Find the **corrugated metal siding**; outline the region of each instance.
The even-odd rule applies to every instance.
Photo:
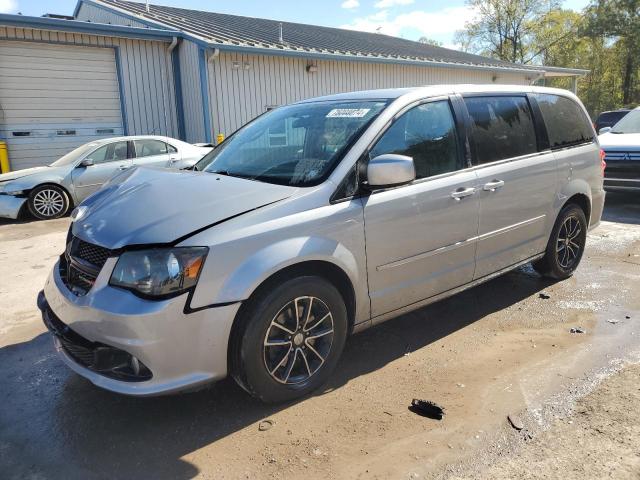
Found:
[[[195,43],[184,40],[179,47],[179,53],[181,77],[186,138],[187,143],[205,142],[205,137],[203,115],[203,109],[199,71],[199,48]]]
[[[83,21],[90,21],[96,23],[110,24],[144,28],[149,27],[145,23],[134,20],[127,17],[100,7],[83,2],[78,12],[76,19]],[[159,24],[157,28],[163,28]]]
[[[0,27],[0,40],[20,40],[45,43],[111,47],[116,47],[119,51],[121,71],[121,86],[125,108],[125,117],[129,135],[150,134],[165,135],[171,137],[178,137],[176,101],[171,56],[167,49],[168,44],[164,42],[147,41],[32,29],[8,27]],[[94,96],[87,101],[97,101]]]
[[[308,98],[335,93],[380,88],[405,87],[433,84],[478,83],[529,84],[525,74],[507,73],[497,73],[473,69],[428,67],[398,64],[320,60],[310,60],[294,57],[251,55],[236,53],[222,53],[209,66],[209,93],[214,134],[220,132],[228,135],[253,118],[265,111],[267,107],[285,104]],[[307,73],[306,68],[311,62],[318,67],[317,73]]]

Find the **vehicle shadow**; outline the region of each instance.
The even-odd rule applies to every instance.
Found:
[[[602,220],[612,222],[640,225],[640,194],[637,192],[607,192],[604,211],[603,210]]]
[[[3,405],[0,411],[0,461],[10,478],[36,477],[83,478],[158,478],[189,479],[199,474],[198,468],[183,457],[292,405],[265,405],[251,398],[228,379],[199,392],[157,398],[134,398],[117,395],[99,389],[69,371],[55,354],[48,334],[42,334],[26,342],[0,348],[0,395]],[[336,373],[318,396],[345,386],[350,380],[374,371],[403,356],[406,352],[429,347],[434,342],[470,325],[491,313],[506,308],[548,287],[552,282],[539,277],[527,266],[443,301],[397,318],[350,338]]]

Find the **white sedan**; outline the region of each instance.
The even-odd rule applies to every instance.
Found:
[[[77,148],[48,166],[25,169],[0,175],[0,218],[16,218],[26,207],[34,217],[41,219],[57,218],[63,216],[74,206],[96,191],[118,172],[137,166],[153,166],[180,169],[192,166],[211,150],[212,146],[193,145],[171,138],[159,136],[131,136],[127,137],[115,137],[94,141]]]

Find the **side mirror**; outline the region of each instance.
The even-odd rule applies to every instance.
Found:
[[[393,154],[382,154],[370,160],[367,167],[367,178],[369,188],[383,188],[403,185],[412,182],[416,176],[413,158],[408,156]]]
[[[612,127],[608,126],[606,127],[601,128],[598,132],[599,135],[609,132],[612,130]]]
[[[80,166],[85,167],[93,166],[94,164],[94,160],[90,158],[85,158],[80,164]]]

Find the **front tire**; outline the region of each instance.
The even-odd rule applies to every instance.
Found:
[[[69,209],[70,203],[67,193],[60,187],[56,185],[42,185],[35,188],[30,192],[28,200],[28,208],[31,214],[38,219],[45,220],[59,218],[65,215]]]
[[[345,344],[348,329],[347,312],[343,298],[337,289],[323,278],[312,276],[296,277],[270,289],[264,289],[251,299],[241,313],[231,343],[231,374],[237,383],[253,396],[267,403],[285,402],[307,395],[324,384],[336,366]]]
[[[575,204],[569,204],[564,207],[559,214],[553,229],[543,258],[532,263],[533,268],[543,276],[559,280],[565,279],[571,276],[577,268],[581,260],[584,251],[588,224],[583,210]]]

